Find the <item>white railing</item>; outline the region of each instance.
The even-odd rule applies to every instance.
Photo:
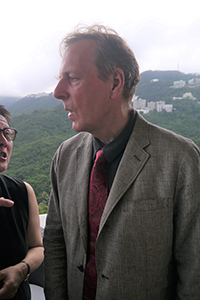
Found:
[[[40,220],[40,226],[43,228],[45,228],[46,222],[46,218],[47,214],[41,214],[40,216],[39,214]]]

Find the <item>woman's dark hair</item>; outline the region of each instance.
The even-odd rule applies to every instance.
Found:
[[[0,115],[1,115],[5,118],[8,123],[9,124],[10,124],[10,120],[11,116],[10,112],[2,105],[0,105]]]

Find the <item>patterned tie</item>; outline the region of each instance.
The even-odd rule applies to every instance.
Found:
[[[88,258],[85,272],[84,291],[84,295],[83,300],[91,300],[95,299],[97,282],[97,278],[95,260],[95,243],[99,228],[101,217],[106,203],[108,191],[108,182],[106,168],[106,159],[103,153],[102,148],[97,152],[95,161],[92,169],[90,178],[89,195],[89,247]]]

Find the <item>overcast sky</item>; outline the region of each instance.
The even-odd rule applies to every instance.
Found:
[[[74,28],[79,22],[87,24],[100,23],[113,28],[127,41],[135,54],[140,66],[140,73],[149,70],[178,70],[185,73],[200,73],[200,12],[198,0],[189,1],[175,0],[162,1],[158,0],[143,0],[139,1],[129,0],[118,1],[108,0],[76,0],[72,1],[66,0],[0,0],[0,96],[18,96],[22,97],[32,93],[52,92],[57,82],[55,78],[58,73],[60,61],[59,52],[59,44],[66,33]]]

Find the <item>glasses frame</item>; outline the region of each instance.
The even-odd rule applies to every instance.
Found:
[[[16,137],[17,131],[18,133],[17,129],[11,127],[7,127],[3,129],[0,128],[0,132],[3,132],[3,134],[7,141],[14,141]],[[14,131],[14,133],[13,138],[9,139],[8,138],[5,131],[7,130],[10,129]]]

